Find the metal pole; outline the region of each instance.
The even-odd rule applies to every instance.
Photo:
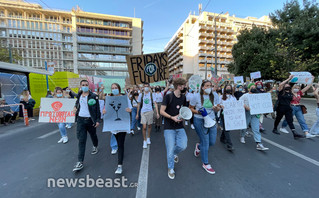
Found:
[[[207,80],[207,56],[205,56],[205,80]]]
[[[49,91],[49,86],[48,79],[48,75],[46,75],[46,79],[47,91]],[[45,67],[46,71],[48,71],[47,66],[47,61],[45,61]]]
[[[9,62],[12,63],[13,63],[12,50],[12,44],[9,44]]]

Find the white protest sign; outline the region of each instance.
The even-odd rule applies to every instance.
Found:
[[[234,83],[238,83],[236,84],[240,83],[243,84],[244,82],[244,80],[243,76],[235,76],[234,79]]]
[[[243,101],[239,101],[233,100],[235,101],[223,101],[223,105],[224,107],[223,112],[224,116],[225,126],[226,131],[235,130],[246,129],[247,127],[245,112],[244,106],[244,102]]]
[[[270,93],[260,93],[258,94],[248,94],[248,99],[250,110],[250,114],[252,115],[261,114],[272,113],[273,111],[273,106],[272,102],[271,95]]]
[[[75,114],[73,113],[73,109],[75,105],[76,99],[58,98],[41,98],[41,102],[40,107],[41,105],[39,116],[39,122],[54,123],[74,123],[75,121]]]
[[[309,72],[290,72],[291,75],[294,75],[293,79],[290,81],[293,83],[303,84],[307,84],[311,83],[312,78],[312,74]]]
[[[250,74],[250,78],[253,79],[257,79],[261,78],[261,72],[259,71],[251,73]]]
[[[105,100],[105,105],[106,113],[103,117],[104,124],[103,125],[103,132],[112,131],[120,131],[125,132],[125,131],[129,132],[130,130],[130,115],[127,111],[126,113],[126,108],[128,108],[128,99],[126,95],[122,96],[107,96]]]
[[[198,75],[192,75],[189,80],[188,83],[189,83],[189,87],[197,93],[198,92],[199,92],[202,81],[201,77]]]

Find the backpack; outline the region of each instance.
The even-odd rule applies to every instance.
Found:
[[[144,93],[143,91],[141,99],[141,104],[140,109],[141,111],[143,106],[144,100],[143,102],[144,97]],[[154,106],[153,97],[151,92],[149,92],[151,97],[152,107],[153,110]]]

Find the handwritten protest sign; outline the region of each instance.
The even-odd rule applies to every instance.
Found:
[[[234,130],[245,129],[247,128],[245,112],[244,106],[244,102],[242,101],[238,101],[234,100],[236,101],[223,101],[224,108],[223,112],[224,114],[225,128],[227,131]]]
[[[273,106],[272,102],[271,95],[270,93],[261,93],[257,94],[248,94],[248,100],[250,108],[250,111],[251,115],[262,114],[268,113],[272,113],[273,111]]]
[[[41,106],[39,116],[39,122],[54,123],[74,123],[75,121],[75,114],[73,113],[73,109],[75,105],[76,99],[58,98],[41,98]]]
[[[189,83],[189,87],[197,93],[198,92],[199,92],[202,81],[201,77],[198,75],[192,75],[189,80],[188,83]]]
[[[240,83],[243,84],[244,82],[244,80],[243,76],[235,76],[234,79],[234,83],[238,83],[236,84]]]
[[[112,131],[130,131],[130,115],[127,111],[126,113],[126,109],[128,106],[128,100],[127,96],[123,95],[125,96],[107,96],[105,100],[105,104],[106,114],[104,115],[103,122],[104,120],[103,128],[103,132]]]
[[[136,85],[145,83],[149,83],[161,81],[165,80],[169,78],[169,73],[168,56],[166,52],[151,54],[140,55],[128,56],[126,57],[131,84]]]
[[[303,84],[307,84],[311,83],[312,75],[310,72],[290,72],[291,75],[294,75],[293,79],[290,81],[293,83]]]
[[[261,72],[259,71],[251,73],[250,74],[250,78],[253,79],[257,79],[261,78]]]
[[[246,82],[250,82],[250,78],[248,77],[246,77]]]

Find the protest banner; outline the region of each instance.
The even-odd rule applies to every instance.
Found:
[[[82,80],[86,80],[86,78],[69,78],[68,81],[69,86],[67,87],[72,88],[79,88],[80,86],[81,79]]]
[[[180,78],[182,77],[182,74],[174,74],[172,75],[173,79]]]
[[[312,75],[310,72],[290,72],[291,75],[294,75],[293,79],[290,81],[293,83],[303,84],[307,84],[311,83]]]
[[[41,105],[39,116],[39,122],[54,123],[74,123],[75,121],[75,114],[73,113],[73,109],[75,105],[76,99],[58,98],[41,98],[41,102],[40,107]]]
[[[130,131],[130,115],[127,111],[126,113],[126,109],[128,106],[128,100],[127,96],[123,95],[125,96],[107,96],[105,100],[105,106],[106,114],[104,114],[103,121],[104,121],[103,128],[103,132],[118,131]]]
[[[250,78],[248,77],[246,77],[246,82],[250,82]]]
[[[155,86],[166,87],[166,82],[164,81],[160,81],[158,82],[150,83],[150,86],[155,87]]]
[[[223,111],[225,124],[225,128],[227,131],[234,130],[246,129],[247,127],[245,112],[244,106],[244,102],[242,101],[223,101],[224,108]]]
[[[199,92],[202,81],[201,77],[198,75],[192,75],[189,80],[188,83],[189,83],[189,87],[196,93]]]
[[[160,53],[148,54],[142,55],[138,55],[128,56],[126,57],[131,84],[136,85],[146,83],[151,83],[165,80],[169,78],[169,73],[168,56],[166,52],[162,52]]]
[[[248,94],[248,100],[250,108],[250,114],[253,115],[261,114],[272,113],[273,111],[273,106],[272,102],[271,95],[270,93],[260,93],[258,94]]]
[[[234,79],[234,83],[239,84],[243,84],[244,82],[244,80],[243,76],[235,76]]]
[[[250,78],[253,79],[257,79],[261,78],[261,72],[259,71],[251,73],[250,74]]]
[[[222,79],[223,77],[224,81],[233,81],[235,76],[233,75],[235,74],[222,74]]]

